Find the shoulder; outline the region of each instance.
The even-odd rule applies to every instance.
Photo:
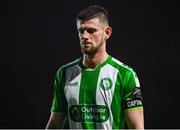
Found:
[[[111,63],[112,61],[111,65],[112,65],[117,69],[118,69],[119,72],[122,77],[122,78],[127,79],[133,79],[136,83],[137,86],[140,86],[137,74],[136,73],[134,70],[134,69],[120,61],[113,57],[112,58]]]
[[[112,58],[111,63],[110,64],[114,67],[119,70],[119,72],[123,74],[124,73],[126,73],[126,75],[131,75],[136,76],[136,73],[133,68],[126,64],[113,57]]]
[[[81,58],[79,58],[75,60],[66,64],[59,68],[61,69],[65,69],[70,68],[77,65],[80,65],[81,61]]]
[[[57,73],[63,72],[64,71],[68,69],[73,67],[74,66],[80,65],[81,61],[81,57],[77,59],[66,64],[65,64],[62,66],[58,68]]]
[[[133,74],[134,71],[131,67],[117,59],[113,57],[112,58],[110,64],[114,67],[121,71],[125,71],[132,72]]]

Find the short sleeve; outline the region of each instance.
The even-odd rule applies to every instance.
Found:
[[[66,113],[67,102],[64,94],[64,87],[63,74],[62,69],[59,69],[56,74],[55,76],[54,85],[54,92],[52,105],[51,110],[51,112],[57,112]]]
[[[139,80],[137,76],[137,75],[134,70],[130,68],[131,69],[127,69],[123,80],[124,82],[124,88],[123,99],[124,109],[127,110],[131,110],[136,109],[143,108],[142,99],[143,99],[142,96],[140,86]]]

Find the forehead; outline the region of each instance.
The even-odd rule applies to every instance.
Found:
[[[101,21],[97,18],[93,18],[95,19],[91,19],[87,21],[83,21],[79,20],[77,22],[77,26],[78,30],[80,28],[87,28],[85,27],[89,28],[87,27],[91,28],[95,28],[100,27],[102,26],[102,22],[99,22]]]

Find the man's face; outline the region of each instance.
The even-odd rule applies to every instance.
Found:
[[[103,45],[105,44],[105,40],[104,36],[105,30],[104,32],[105,24],[101,22],[100,22],[98,18],[95,18],[84,22],[80,21],[77,21],[77,27],[80,41],[81,51],[86,54],[93,54],[97,52],[101,49],[102,49]]]

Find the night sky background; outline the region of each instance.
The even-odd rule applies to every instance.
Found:
[[[75,18],[79,11],[92,4],[97,4],[103,6],[109,11],[110,19],[110,24],[113,29],[113,33],[107,44],[108,53],[134,69],[138,75],[141,84],[142,92],[144,98],[145,120],[145,128],[180,128],[180,68],[179,48],[180,22],[180,9],[177,1],[159,1],[155,0],[143,1],[115,0],[37,0],[31,0],[23,1],[7,0],[0,2],[1,39],[0,44],[0,128],[45,128],[50,115],[50,109],[52,100],[54,76],[59,67],[78,58],[82,55],[80,50]]]

